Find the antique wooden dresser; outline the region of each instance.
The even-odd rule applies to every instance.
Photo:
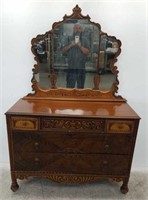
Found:
[[[10,160],[12,182],[11,187],[12,191],[16,191],[19,186],[16,179],[23,179],[32,176],[44,177],[62,183],[83,183],[99,179],[112,179],[116,181],[122,181],[121,192],[128,193],[128,186],[137,133],[140,118],[132,108],[130,107],[125,99],[115,94],[117,91],[119,82],[117,77],[118,71],[114,64],[118,60],[116,59],[120,52],[121,42],[114,37],[104,34],[111,43],[118,44],[116,53],[111,52],[111,56],[107,57],[109,53],[106,48],[112,48],[106,46],[104,61],[104,67],[99,67],[99,52],[97,55],[97,64],[95,72],[86,71],[87,74],[91,73],[94,77],[94,87],[88,86],[82,89],[61,87],[56,85],[60,84],[60,79],[65,78],[67,63],[63,64],[62,59],[53,56],[56,52],[56,44],[60,44],[55,39],[61,38],[61,35],[56,36],[61,27],[62,31],[65,27],[77,22],[84,24],[89,31],[94,30],[97,25],[99,34],[103,35],[99,25],[91,22],[89,16],[84,17],[81,13],[80,7],[76,5],[71,16],[65,16],[62,22],[55,23],[52,30],[43,35],[39,35],[32,40],[32,50],[35,56],[37,63],[34,67],[33,71],[32,86],[35,92],[22,98],[6,112]],[[100,45],[98,51],[102,51],[101,43],[103,44],[104,37],[99,37],[97,41],[96,30],[90,34],[94,34],[95,42],[91,40],[91,43]],[[43,44],[45,41],[46,51],[42,51],[42,56],[35,50],[34,46]],[[102,89],[106,84],[102,78],[106,76],[107,81],[111,74],[113,82],[107,89]],[[95,64],[94,58],[88,57],[88,64]],[[45,88],[46,82],[45,78],[50,83],[49,88]],[[58,60],[62,64],[58,65],[56,59]],[[89,83],[88,76],[86,76],[87,83]],[[61,80],[61,85],[64,81],[65,80]],[[89,53],[94,56],[93,52]]]

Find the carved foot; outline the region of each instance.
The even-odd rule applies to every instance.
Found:
[[[17,182],[18,181],[14,181],[14,183],[13,181],[11,185],[11,189],[14,193],[15,192],[18,190],[19,186]]]
[[[125,194],[129,191],[128,186],[128,184],[123,182],[123,185],[121,186],[120,191],[124,194]]]

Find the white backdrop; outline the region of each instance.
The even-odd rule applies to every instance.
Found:
[[[148,18],[146,8],[146,0],[141,1],[131,0],[118,0],[90,1],[80,0],[74,1],[66,0],[68,1],[30,0],[2,0],[1,31],[1,55],[2,59],[1,66],[1,95],[0,104],[1,116],[0,123],[1,121],[0,142],[0,163],[8,163],[9,161],[7,137],[5,117],[4,113],[20,98],[31,92],[31,81],[33,64],[35,63],[31,49],[31,39],[39,34],[43,34],[47,31],[50,30],[53,22],[61,20],[65,14],[71,15],[70,14],[77,3],[82,9],[82,14],[85,15],[89,14],[91,20],[100,23],[103,31],[115,36],[122,41],[122,51],[117,64],[119,71],[119,79],[120,81],[118,93],[128,100],[128,102],[142,118],[140,124],[136,145],[133,163],[133,168],[144,168],[148,167],[148,93],[146,89],[148,89],[148,84],[147,80],[148,76],[148,72],[146,64],[147,43],[146,30],[147,22]]]

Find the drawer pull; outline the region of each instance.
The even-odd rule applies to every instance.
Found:
[[[40,162],[39,158],[35,158],[34,161],[35,165],[39,165],[40,163]]]
[[[105,146],[104,144],[104,149],[107,150],[108,150],[110,146],[107,144]]]
[[[103,165],[108,165],[108,161],[104,160],[103,163]]]
[[[39,144],[40,143],[36,142],[34,144],[35,149],[38,150],[39,148]]]

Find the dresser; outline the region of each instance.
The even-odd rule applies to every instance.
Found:
[[[9,145],[12,181],[11,189],[15,192],[18,188],[17,179],[22,179],[34,176],[45,177],[58,182],[75,183],[82,183],[98,179],[105,178],[112,179],[116,181],[123,181],[121,188],[121,193],[126,193],[128,190],[128,184],[137,132],[139,121],[139,117],[127,103],[119,102],[115,103],[111,102],[89,102],[65,101],[31,100],[20,99],[13,107],[6,112],[7,121]]]
[[[117,94],[119,84],[118,75],[119,71],[116,65],[117,58],[121,52],[121,41],[114,36],[110,36],[103,32],[99,23],[91,22],[89,15],[85,16],[81,15],[81,9],[77,4],[71,15],[65,15],[62,21],[53,23],[52,30],[48,31],[44,34],[40,34],[31,40],[32,45],[31,50],[35,57],[36,63],[32,69],[33,75],[31,80],[33,93],[30,93],[17,101],[6,113],[7,128],[10,160],[11,186],[12,191],[15,192],[19,187],[17,180],[21,180],[31,177],[43,177],[61,183],[84,183],[96,180],[105,179],[111,179],[118,182],[123,182],[120,189],[123,194],[128,193],[128,183],[130,175],[136,140],[139,122],[140,118],[123,97]],[[81,32],[78,38],[70,44],[66,44],[66,36],[72,32],[72,27],[74,27],[73,37],[77,28]],[[78,69],[82,60],[85,65],[85,69]],[[69,68],[69,62],[71,67],[76,65],[76,69]],[[75,47],[75,53],[73,57],[72,53]],[[106,52],[108,55],[110,50],[110,56],[106,57]],[[72,64],[72,58],[76,59]]]

